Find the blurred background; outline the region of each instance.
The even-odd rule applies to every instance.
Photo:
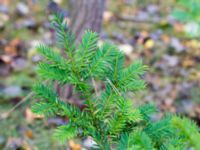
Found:
[[[117,45],[123,51],[126,56],[126,63],[127,65],[137,59],[142,59],[145,65],[150,67],[144,78],[147,84],[146,90],[141,91],[133,95],[133,100],[136,106],[148,102],[155,103],[160,112],[157,117],[162,116],[163,113],[169,112],[187,116],[194,120],[200,126],[200,24],[200,0],[169,0],[165,1],[159,0],[0,0],[0,149],[11,150],[59,150],[70,149],[74,150],[87,149],[91,146],[91,139],[76,139],[72,140],[67,143],[61,144],[53,139],[51,135],[55,127],[66,122],[68,118],[61,118],[57,117],[48,119],[35,115],[31,112],[30,108],[34,100],[30,96],[28,99],[24,99],[30,92],[33,85],[39,78],[36,73],[36,65],[41,59],[34,47],[39,43],[44,43],[56,49],[55,40],[55,34],[50,23],[52,16],[55,12],[63,13],[70,27],[76,34],[78,43],[85,29],[90,29],[100,34],[99,45],[104,41],[111,41]],[[65,91],[60,94],[65,98],[70,98],[70,95],[66,95]]]

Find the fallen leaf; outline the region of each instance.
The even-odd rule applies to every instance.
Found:
[[[19,2],[16,7],[16,10],[19,15],[24,16],[28,15],[30,11],[28,7],[25,3],[21,2]]]
[[[64,1],[62,0],[55,0],[53,1],[59,4],[60,4]]]
[[[167,35],[161,35],[161,39],[164,43],[168,44],[170,41],[170,37]]]
[[[16,38],[14,39],[9,43],[8,42],[8,46],[7,44],[4,49],[6,54],[7,54],[14,57],[15,56],[19,55],[20,47],[21,49],[22,41],[20,39]]]
[[[103,14],[103,18],[104,22],[108,22],[112,20],[111,19],[113,18],[113,13],[110,11],[104,11]]]
[[[5,5],[9,5],[11,0],[0,0],[0,4]]]
[[[182,62],[182,66],[186,68],[191,67],[193,67],[195,64],[195,60],[189,57],[186,57]]]
[[[11,63],[12,59],[10,55],[1,55],[0,57],[0,61],[1,59],[4,63],[9,64]]]
[[[175,32],[184,32],[185,28],[184,30],[184,25],[180,23],[179,24],[178,22],[174,24],[173,27]]]
[[[35,119],[41,119],[45,117],[41,115],[37,115],[33,113],[32,112],[30,108],[26,108],[25,112],[25,116],[26,120],[28,123],[32,123]]]
[[[33,138],[33,132],[30,130],[26,130],[25,133],[26,136],[31,139]]]
[[[119,48],[125,55],[130,56],[133,51],[133,47],[131,45],[127,44],[123,44],[118,46]]]
[[[146,41],[144,45],[145,49],[152,49],[155,44],[155,42],[151,39],[150,39]]]
[[[195,81],[200,81],[200,71],[198,70],[193,70],[190,72],[189,79]]]
[[[69,140],[69,146],[71,150],[81,150],[81,145],[76,143],[72,140]]]

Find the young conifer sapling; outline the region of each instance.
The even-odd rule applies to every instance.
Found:
[[[68,28],[62,15],[55,15],[52,24],[56,32],[58,45],[64,50],[66,57],[61,54],[56,52],[51,48],[42,44],[37,47],[40,54],[44,57],[43,61],[38,64],[38,72],[42,78],[47,81],[44,83],[39,83],[34,86],[34,91],[36,98],[40,100],[34,104],[32,108],[33,112],[47,117],[60,116],[69,117],[69,122],[56,128],[54,136],[59,140],[64,142],[72,138],[81,138],[92,137],[95,142],[94,149],[109,150],[113,149],[120,150],[185,150],[192,148],[196,150],[200,150],[200,136],[198,127],[193,122],[188,119],[169,115],[160,120],[153,121],[151,115],[158,111],[153,104],[146,104],[139,107],[134,107],[131,99],[127,96],[127,92],[135,92],[145,88],[145,83],[141,78],[147,68],[141,61],[136,61],[127,67],[124,64],[124,55],[116,46],[109,42],[105,42],[100,47],[97,44],[99,38],[97,33],[87,30],[83,36],[82,40],[79,44],[75,44],[75,36]],[[77,106],[71,103],[67,103],[61,100],[53,87],[54,82],[58,82],[60,86],[67,84],[73,85],[74,90],[73,94],[79,94],[85,106],[82,110]]]

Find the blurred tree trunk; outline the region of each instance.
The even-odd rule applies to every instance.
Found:
[[[105,4],[105,0],[70,0],[71,18],[71,27],[72,31],[76,34],[77,40],[78,41],[81,39],[82,35],[86,29],[89,29],[96,32],[100,33],[102,21],[103,13]]]
[[[85,30],[89,29],[98,33],[100,33],[101,29],[103,13],[105,5],[105,0],[69,0],[69,6],[71,17],[71,22],[70,27],[72,31],[76,34],[76,42],[80,41],[83,34]],[[57,87],[57,90],[60,96],[64,99],[73,99],[72,96],[72,86],[68,85],[63,86],[65,87]]]

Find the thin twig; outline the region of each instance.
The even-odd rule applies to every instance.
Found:
[[[122,21],[125,21],[139,23],[140,23],[155,24],[160,22],[162,20],[151,20],[153,19],[141,20],[139,19],[134,16],[126,15],[120,15],[122,16],[117,16],[117,20],[118,19]]]
[[[121,96],[121,94],[112,82],[107,78],[106,79],[108,82],[112,87],[115,92],[120,96]]]
[[[92,84],[93,84],[96,96],[97,98],[99,96],[97,84],[96,84],[94,79],[92,77]]]
[[[9,117],[9,116],[14,110],[25,102],[34,95],[34,92],[30,92],[28,95],[21,100],[9,110],[8,111],[1,114],[0,117],[0,121]],[[48,82],[48,80],[46,80],[43,82],[44,84]]]
[[[14,110],[25,102],[31,97],[32,97],[34,93],[32,92],[30,93],[25,97],[21,100],[9,110],[8,111],[1,114],[0,117],[0,121],[9,117],[9,116]]]

